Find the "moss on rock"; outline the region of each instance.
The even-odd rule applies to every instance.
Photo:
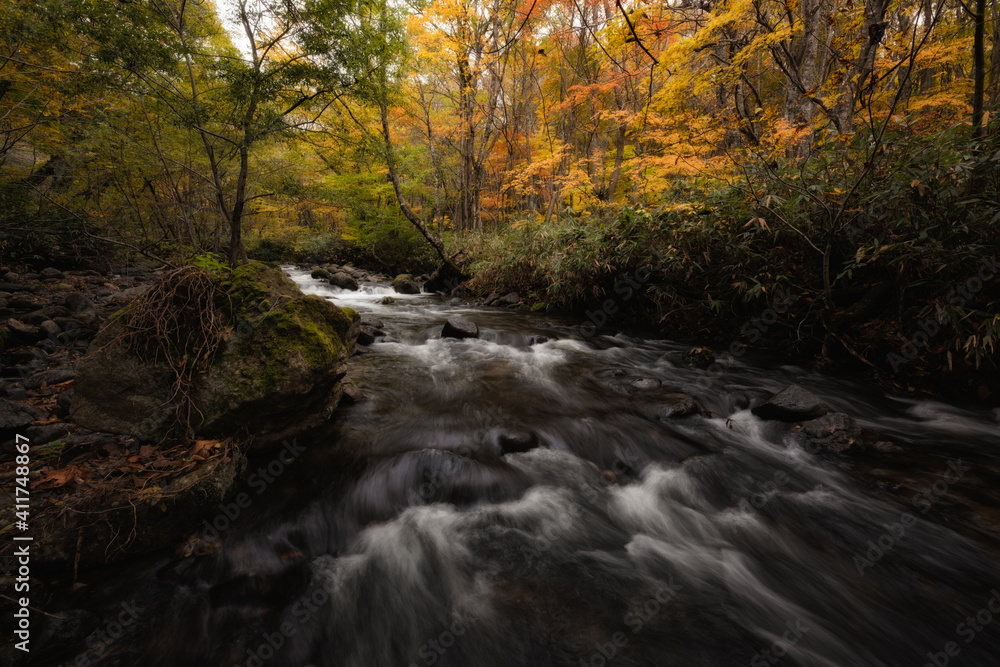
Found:
[[[197,433],[227,435],[242,431],[251,436],[257,446],[268,446],[326,420],[338,402],[341,392],[340,383],[357,337],[360,319],[355,311],[342,309],[315,295],[306,296],[281,272],[256,261],[232,271],[221,283],[215,301],[219,312],[226,314],[228,332],[205,372],[198,375],[190,393],[199,413],[198,423],[192,425]],[[157,436],[169,434],[168,416],[177,400],[167,380],[170,370],[161,361],[138,358],[134,353],[110,345],[122,324],[114,320],[99,335],[78,368],[72,418],[83,426],[96,430]]]

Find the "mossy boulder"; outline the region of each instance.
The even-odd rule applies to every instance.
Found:
[[[243,434],[251,438],[255,449],[274,445],[302,430],[321,424],[329,418],[342,393],[341,382],[359,330],[359,316],[351,310],[339,308],[315,295],[306,296],[281,271],[253,261],[222,278],[216,293],[217,314],[225,320],[225,331],[208,366],[197,373],[186,392],[197,412],[190,424],[180,424],[178,417],[185,403],[176,386],[176,369],[161,356],[141,355],[117,342],[122,335],[123,310],[100,332],[77,368],[71,420],[93,430],[161,438],[177,435],[180,425],[200,435],[213,436]],[[179,332],[177,340],[186,340],[186,332]],[[141,307],[143,295],[131,307]]]
[[[421,290],[420,285],[414,280],[410,274],[400,274],[395,277],[391,284],[392,287],[397,293],[410,295],[415,294],[419,294]]]

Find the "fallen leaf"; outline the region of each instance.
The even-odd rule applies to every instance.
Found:
[[[87,473],[83,469],[76,466],[71,466],[65,469],[46,471],[34,486],[37,488],[58,488],[66,485],[71,482],[78,484],[83,482],[82,476]]]
[[[219,440],[196,440],[191,453],[192,457],[203,456],[207,455],[209,450],[219,445]]]

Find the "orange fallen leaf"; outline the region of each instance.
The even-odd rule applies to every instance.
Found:
[[[65,469],[46,471],[34,486],[37,488],[58,488],[66,485],[71,482],[78,484],[83,482],[83,476],[87,473],[82,468],[75,466],[71,466]]]
[[[219,445],[219,440],[196,440],[191,453],[192,457],[205,456],[207,455],[209,450]]]

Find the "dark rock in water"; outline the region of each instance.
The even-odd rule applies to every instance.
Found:
[[[301,431],[326,422],[340,399],[340,382],[358,336],[358,315],[351,309],[341,309],[316,295],[304,295],[286,275],[257,261],[238,268],[221,287],[232,304],[232,320],[258,320],[258,325],[223,342],[205,372],[197,374],[189,394],[200,415],[191,425],[197,434],[226,435],[245,430],[252,435],[255,448],[277,444]],[[114,319],[99,334],[77,368],[71,417],[76,423],[96,431],[159,437],[176,433],[180,427],[176,413],[182,405],[174,392],[175,371],[162,358],[148,359],[114,344],[123,325]],[[267,317],[261,317],[257,306],[265,300],[268,304]]]
[[[26,426],[37,419],[41,414],[28,406],[6,399],[0,397],[0,434],[22,428]]]
[[[534,449],[540,446],[540,442],[536,433],[532,431],[519,431],[503,429],[495,429],[492,434],[502,454],[521,453]]]
[[[313,269],[310,275],[314,279],[321,279],[328,280],[332,277],[329,271],[321,267]]]
[[[442,338],[479,338],[479,327],[473,322],[467,319],[459,317],[454,317],[447,320],[442,330],[441,335]]]
[[[447,264],[442,264],[429,276],[424,284],[425,290],[429,292],[439,292],[450,293],[457,289],[466,276],[462,275],[455,269],[451,266]]]
[[[70,293],[65,296],[65,306],[73,313],[79,313],[94,309],[95,305],[86,295],[79,293]]]
[[[18,292],[26,288],[22,284],[9,282],[0,283],[0,291],[5,292]]]
[[[884,452],[892,452],[892,453],[905,451],[902,447],[893,442],[879,440],[872,446],[877,450]]]
[[[383,305],[390,305],[395,303],[395,299],[393,297],[389,296],[385,296],[379,301]]]
[[[836,452],[855,451],[865,449],[861,427],[849,416],[843,413],[830,413],[819,418],[788,426],[787,439],[798,444],[808,451],[813,452],[823,449]]]
[[[762,419],[790,422],[815,419],[826,414],[829,410],[825,403],[812,393],[797,385],[792,384],[751,410],[753,414]]]
[[[643,411],[651,418],[662,421],[684,417],[698,412],[698,405],[692,397],[682,393],[666,393],[644,401]]]
[[[362,324],[359,331],[357,341],[359,345],[367,346],[373,344],[378,337],[381,337],[386,335],[384,331],[370,325]]]
[[[414,280],[410,274],[400,274],[395,277],[391,284],[392,288],[398,293],[410,295],[415,294],[419,294],[421,291],[420,285]]]
[[[350,380],[345,380],[343,383],[343,391],[340,403],[343,404],[355,404],[366,399],[366,395]]]
[[[32,344],[37,342],[43,338],[43,333],[39,327],[30,325],[13,318],[7,320],[6,325],[10,332],[10,342],[14,344]]]
[[[704,347],[695,347],[686,351],[683,356],[683,361],[688,364],[697,368],[708,368],[715,360],[715,354],[711,349]]]
[[[72,368],[64,367],[60,367],[40,372],[32,375],[25,380],[22,384],[26,389],[35,390],[40,389],[43,383],[49,386],[68,381],[75,378],[75,372]]]
[[[345,272],[341,271],[332,275],[329,279],[330,284],[340,288],[355,291],[359,289],[357,281]]]
[[[540,335],[531,335],[527,340],[527,344],[530,346],[544,343],[549,342],[550,339],[546,336]]]

